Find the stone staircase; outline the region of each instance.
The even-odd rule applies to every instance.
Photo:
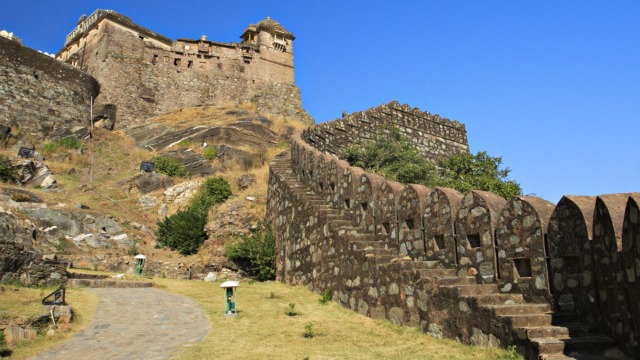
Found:
[[[69,286],[76,287],[103,288],[142,288],[153,287],[153,283],[148,281],[138,280],[121,280],[112,278],[107,275],[87,274],[76,273],[68,271],[68,278],[67,283]]]
[[[271,164],[271,168],[276,171],[294,193],[313,209],[327,225],[330,232],[347,240],[347,251],[362,252],[367,257],[376,259],[376,266],[383,267],[399,260],[405,271],[417,271],[421,277],[436,280],[441,290],[448,292],[453,296],[466,300],[473,306],[481,311],[489,312],[494,319],[499,319],[509,325],[517,344],[524,347],[527,359],[554,360],[585,359],[612,359],[623,360],[630,359],[619,352],[615,352],[615,342],[610,338],[601,336],[597,328],[576,322],[569,316],[552,313],[549,303],[526,303],[522,295],[517,293],[501,293],[497,284],[479,284],[474,276],[457,276],[456,269],[446,268],[438,261],[403,261],[396,247],[387,247],[383,241],[377,241],[375,235],[363,233],[321,197],[301,183],[291,167],[291,159],[289,155],[275,158]]]

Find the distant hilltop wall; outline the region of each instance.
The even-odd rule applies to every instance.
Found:
[[[402,105],[395,101],[361,112],[357,112],[350,115],[309,128],[302,133],[302,138],[319,150],[333,154],[340,155],[342,149],[351,145],[355,142],[370,139],[376,135],[385,135],[380,133],[389,129],[387,125],[397,127],[402,134],[408,138],[418,150],[423,157],[435,162],[440,158],[463,152],[469,153],[465,125],[448,119],[412,108],[407,105]]]
[[[37,139],[55,136],[56,134],[63,135],[76,127],[87,126],[90,121],[90,96],[99,94],[99,83],[91,76],[75,68],[4,37],[0,37],[0,125],[10,127],[12,132]]]
[[[199,39],[179,39],[174,41],[136,24],[127,17],[112,11],[98,10],[88,17],[81,19],[77,28],[70,33],[64,47],[57,55],[59,59],[88,72],[100,82],[102,91],[96,101],[101,104],[115,104],[118,109],[117,127],[122,128],[141,123],[148,118],[186,107],[252,102],[257,106],[258,111],[295,118],[310,123],[314,122],[303,109],[299,90],[294,84],[293,51],[293,35],[272,19],[266,19],[255,25],[249,25],[242,35],[242,43],[225,43],[209,41],[205,35]]]

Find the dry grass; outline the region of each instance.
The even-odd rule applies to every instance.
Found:
[[[157,283],[166,290],[193,298],[204,308],[214,329],[204,341],[184,350],[176,359],[201,359],[205,358],[228,359],[415,359],[491,359],[508,358],[505,350],[466,346],[451,340],[438,340],[413,328],[396,326],[381,320],[373,320],[346,309],[335,303],[319,304],[320,296],[303,287],[294,287],[272,282],[260,283],[242,282],[238,292],[238,318],[229,318],[222,315],[224,299],[218,283],[156,279]],[[305,324],[313,324],[314,338],[304,338]],[[289,303],[295,303],[295,309],[300,314],[292,317],[285,314]]]
[[[70,288],[66,290],[66,302],[73,307],[74,319],[70,325],[62,324],[53,336],[42,335],[32,341],[24,341],[8,347],[12,354],[11,359],[25,359],[63,342],[86,327],[91,321],[95,313],[98,301],[97,296],[93,293],[82,289]],[[5,286],[5,291],[0,294],[0,317],[4,319],[17,319],[26,320],[44,312],[40,300],[55,289],[51,287],[42,289]]]

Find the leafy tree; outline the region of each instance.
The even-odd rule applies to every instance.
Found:
[[[343,150],[342,155],[351,165],[361,167],[368,171],[373,171],[388,179],[406,183],[422,184],[431,187],[440,186],[453,188],[465,193],[470,190],[481,190],[490,191],[508,199],[522,193],[521,187],[517,182],[508,179],[510,168],[501,168],[502,162],[502,157],[493,157],[484,152],[479,152],[475,155],[465,153],[457,154],[442,160],[435,166],[420,155],[409,139],[402,135],[397,128],[386,128],[387,136],[374,136],[371,140],[348,147]]]
[[[225,251],[226,256],[237,263],[248,272],[250,276],[255,276],[259,281],[271,280],[275,279],[276,270],[275,261],[275,236],[270,226],[259,226],[250,234],[241,236],[234,241],[227,244]]]
[[[438,185],[453,188],[463,192],[475,189],[489,191],[508,199],[522,194],[522,190],[520,186],[516,181],[507,179],[511,170],[507,167],[501,169],[502,161],[502,157],[493,157],[489,155],[484,150],[474,155],[466,153],[457,154],[442,160],[439,163]]]
[[[156,157],[154,159],[156,171],[163,174],[173,177],[175,176],[180,177],[186,177],[190,175],[187,169],[181,164],[179,160],[169,157]]]
[[[4,182],[9,182],[14,180],[16,175],[15,173],[16,171],[15,167],[12,164],[9,158],[1,154],[0,155],[0,180]]]
[[[222,177],[213,177],[205,180],[199,191],[195,194],[188,208],[184,210],[181,210],[157,223],[158,227],[157,233],[158,237],[157,243],[161,246],[166,246],[185,255],[196,253],[201,245],[206,239],[206,234],[204,228],[208,219],[208,212],[211,207],[215,205],[223,202],[231,196],[231,188],[228,182]]]

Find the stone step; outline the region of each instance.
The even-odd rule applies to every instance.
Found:
[[[501,318],[507,318],[510,320],[512,328],[528,327],[551,326],[552,318],[551,314],[524,314],[522,315],[515,315],[501,316]]]
[[[552,310],[549,304],[543,304],[525,303],[523,304],[495,305],[488,306],[492,311],[495,316],[521,315],[526,314],[531,314],[546,313]]]
[[[456,269],[419,269],[418,272],[422,278],[432,278],[439,277],[437,278],[448,277],[454,277],[456,273]]]
[[[67,283],[68,284],[73,287],[79,287],[102,288],[141,288],[152,287],[154,283],[142,281],[115,280],[97,279],[69,279]]]
[[[447,288],[453,288],[457,289],[458,294],[468,296],[474,295],[493,294],[498,294],[498,288],[496,284],[472,284],[470,285],[446,285],[440,287]]]
[[[511,304],[524,303],[524,300],[521,294],[484,294],[486,295],[468,296],[474,298],[479,306],[495,305],[506,304]]]
[[[473,276],[457,277],[459,276],[453,276],[451,277],[443,277],[439,279],[439,282],[440,286],[447,285],[470,285],[475,284],[477,283],[477,279]]]
[[[397,250],[395,249],[375,248],[369,248],[367,249],[357,250],[355,251],[364,252],[365,254],[382,255],[387,255],[397,257]]]
[[[521,327],[515,328],[513,330],[517,337],[522,340],[536,338],[565,338],[570,336],[569,331],[566,327],[550,326],[529,326],[525,327]]]
[[[376,249],[374,248],[384,248],[385,244],[381,242],[375,241],[357,241],[351,240],[349,242],[350,244],[350,248],[353,250]]]
[[[608,337],[600,336],[587,336],[583,337],[551,338],[534,338],[530,339],[532,346],[538,355],[569,354],[574,351],[582,353],[588,352],[589,353],[599,352],[613,347],[615,344],[614,340]]]

